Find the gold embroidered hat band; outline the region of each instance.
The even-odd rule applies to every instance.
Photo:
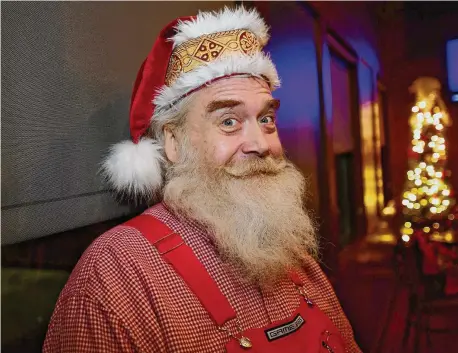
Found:
[[[226,31],[201,36],[195,39],[191,39],[175,48],[172,53],[168,67],[165,80],[165,84],[169,86],[173,85],[179,76],[189,72],[201,66],[207,65],[212,62],[225,56],[237,54],[246,55],[253,55],[261,51],[262,47],[258,39],[254,33],[245,29]]]

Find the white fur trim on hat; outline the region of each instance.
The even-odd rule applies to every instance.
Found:
[[[166,108],[175,101],[183,96],[192,90],[197,88],[214,79],[228,75],[237,74],[249,74],[256,77],[267,77],[272,91],[280,86],[280,81],[276,69],[269,56],[263,52],[259,52],[254,55],[237,54],[224,56],[206,65],[201,66],[187,73],[180,75],[171,87],[164,85],[158,92],[154,100],[157,109]]]
[[[141,198],[148,199],[153,196],[161,190],[163,184],[162,169],[164,158],[161,152],[162,147],[153,140],[148,138],[143,138],[136,144],[131,141],[123,141],[112,146],[107,157],[102,163],[101,172],[104,176],[112,188],[119,194],[132,198]]]
[[[255,9],[247,10],[242,7],[231,9],[226,7],[218,12],[199,12],[195,19],[186,22],[180,21],[176,27],[177,33],[171,39],[174,43],[175,47],[191,39],[197,38],[203,35],[219,32],[241,29],[247,29],[254,33],[263,47],[269,39],[269,29],[260,15]]]

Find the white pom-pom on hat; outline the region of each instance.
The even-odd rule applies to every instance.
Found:
[[[153,140],[149,138],[143,138],[137,143],[127,140],[114,145],[110,149],[109,154],[102,164],[102,173],[107,181],[118,194],[124,195],[131,199],[149,199],[155,195],[162,187],[163,181],[162,174],[163,170],[162,165],[164,158],[161,151],[162,147]]]

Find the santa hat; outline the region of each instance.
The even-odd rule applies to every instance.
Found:
[[[141,197],[148,199],[160,192],[163,185],[163,168],[165,161],[162,143],[146,136],[152,122],[159,119],[180,100],[212,82],[222,78],[238,75],[248,75],[262,78],[267,81],[272,91],[279,86],[278,74],[268,55],[262,52],[262,48],[266,45],[269,38],[268,27],[257,11],[240,8],[234,9],[225,8],[218,12],[202,12],[193,17],[184,17],[174,20],[161,31],[151,51],[141,66],[134,85],[130,109],[130,126],[131,140],[121,142],[111,147],[108,155],[102,165],[102,171],[107,181],[116,192],[131,198]]]

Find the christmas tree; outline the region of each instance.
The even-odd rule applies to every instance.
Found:
[[[411,92],[416,94],[416,103],[412,109],[412,114],[409,121],[413,135],[412,144],[408,157],[409,168],[403,194],[402,208],[404,223],[401,229],[402,239],[407,242],[414,235],[427,235],[431,238],[453,238],[453,232],[456,228],[456,211],[454,194],[449,182],[450,173],[447,169],[447,142],[445,134],[451,122],[444,103],[440,96],[440,83],[437,79],[424,77],[416,80],[410,88]]]

